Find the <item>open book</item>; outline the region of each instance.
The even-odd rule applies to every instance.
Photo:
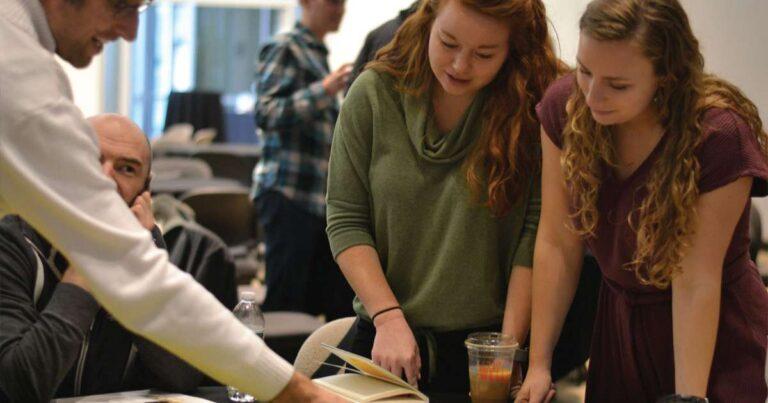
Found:
[[[361,356],[323,343],[322,346],[355,368],[359,372],[341,374],[315,379],[315,383],[322,387],[354,402],[429,402],[428,397],[400,378],[374,363],[369,359]]]

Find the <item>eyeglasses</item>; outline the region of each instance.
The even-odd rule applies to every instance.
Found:
[[[114,13],[117,18],[125,17],[134,13],[141,13],[147,9],[151,5],[154,0],[139,0],[138,2],[127,0],[109,0],[110,3],[113,9]]]

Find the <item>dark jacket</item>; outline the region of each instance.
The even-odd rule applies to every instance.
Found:
[[[48,401],[53,398],[105,393],[135,389],[156,388],[177,392],[184,392],[195,388],[202,376],[198,371],[158,346],[129,332],[114,320],[95,300],[89,293],[74,285],[59,282],[68,265],[66,259],[60,254],[28,224],[17,216],[6,216],[0,222],[0,401],[27,402]],[[153,236],[158,247],[165,247],[159,232],[156,227]]]
[[[402,24],[410,15],[416,11],[419,2],[415,1],[409,8],[401,10],[396,17],[384,23],[370,32],[366,37],[363,47],[356,58],[348,85],[350,86],[361,72],[363,71],[367,63],[374,59],[378,51],[392,40],[396,32]]]

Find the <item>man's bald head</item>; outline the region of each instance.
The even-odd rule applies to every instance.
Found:
[[[129,119],[121,115],[113,114],[100,114],[88,119],[98,137],[101,154],[101,163],[104,173],[115,181],[121,197],[130,205],[136,197],[144,191],[149,179],[151,164],[151,150],[147,137],[137,125]]]

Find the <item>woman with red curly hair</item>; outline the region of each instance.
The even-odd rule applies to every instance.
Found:
[[[576,283],[580,255],[586,246],[595,254],[604,275],[595,324],[586,393],[587,402],[729,402],[766,402],[766,346],[768,339],[768,296],[749,254],[749,228],[750,196],[766,196],[768,173],[768,139],[756,108],[735,86],[704,72],[704,61],[685,12],[677,0],[597,0],[590,3],[580,21],[578,71],[553,83],[537,109],[542,123],[542,211],[534,260],[531,365],[518,401],[546,402],[550,386],[549,364],[554,343]]]
[[[359,317],[353,350],[370,357],[380,365],[425,390],[467,393],[468,385],[467,355],[463,342],[470,331],[500,329],[522,341],[527,338],[530,316],[530,270],[539,211],[539,141],[535,105],[563,68],[553,53],[543,3],[537,0],[424,0],[350,89],[335,130],[330,161],[327,202],[328,233],[333,253],[357,296],[354,306]]]

